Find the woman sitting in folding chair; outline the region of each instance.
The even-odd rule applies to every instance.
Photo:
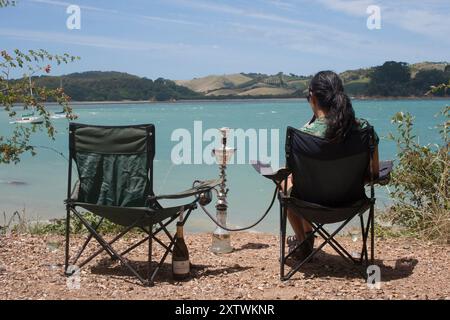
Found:
[[[356,127],[362,129],[370,125],[366,120],[355,118],[355,113],[350,99],[344,91],[343,83],[337,74],[331,71],[322,71],[315,75],[311,81],[307,98],[314,114],[312,120],[303,126],[300,130],[309,134],[323,138],[333,142],[339,143],[346,139],[346,134]],[[309,239],[293,252],[291,256],[296,259],[302,260],[313,252],[314,242],[314,237],[307,237],[308,234],[312,232],[312,226],[305,219],[288,209],[288,219],[296,236],[288,237],[287,242],[290,251],[294,250],[305,238]],[[379,164],[378,147],[376,147],[374,152],[372,169],[376,176],[379,171]],[[296,195],[296,189],[292,182],[292,174],[287,178],[287,183],[282,183],[283,188],[285,184],[295,198]],[[376,145],[379,141],[378,136],[374,133]],[[369,179],[369,167],[368,169],[367,179]]]

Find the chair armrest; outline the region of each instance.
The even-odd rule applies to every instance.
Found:
[[[262,176],[273,181],[276,183],[279,183],[283,181],[288,178],[291,173],[292,173],[290,169],[286,168],[280,168],[279,170],[270,174],[265,174]]]
[[[150,196],[147,198],[151,201],[159,200],[164,199],[180,199],[189,197],[201,194],[202,193],[210,190],[221,183],[221,179],[214,179],[216,180],[211,180],[201,181],[200,183],[193,187],[184,191],[177,193],[166,195],[160,195]]]
[[[383,186],[388,184],[390,181],[391,177],[391,173],[393,169],[393,160],[387,160],[385,161],[380,161],[379,166],[379,173],[378,177],[375,181],[374,179],[374,184],[378,184]]]
[[[258,161],[256,162],[251,163],[254,169],[260,174],[264,177],[271,180],[277,184],[286,179],[291,173],[290,169],[286,168],[281,168],[278,170],[274,172],[269,164],[265,164]]]

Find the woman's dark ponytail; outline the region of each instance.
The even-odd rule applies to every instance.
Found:
[[[331,71],[322,71],[315,75],[311,81],[310,88],[320,107],[327,112],[326,120],[327,124],[327,130],[324,137],[333,142],[340,142],[344,140],[348,133],[352,128],[355,122],[355,115],[353,107],[349,97],[344,91],[344,87],[342,81],[338,75]]]

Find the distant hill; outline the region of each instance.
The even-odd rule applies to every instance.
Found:
[[[248,77],[242,74],[231,74],[229,75],[215,76],[213,75],[200,78],[196,78],[192,80],[185,80],[187,81],[180,80],[174,81],[179,85],[185,86],[194,91],[199,92],[206,93],[212,92],[216,90],[227,89],[233,89],[238,86],[248,82],[253,79]]]
[[[160,78],[154,80],[125,73],[112,71],[90,71],[59,76],[42,76],[33,78],[37,85],[52,88],[62,87],[69,96],[75,101],[163,101],[205,99],[281,98],[305,97],[311,76],[279,73],[272,75],[257,73],[244,73],[224,75],[211,75],[190,80],[171,80]],[[372,96],[382,97],[389,96],[422,96],[429,90],[430,86],[450,81],[450,65],[446,62],[426,62],[411,64],[396,62],[386,62],[383,66],[345,71],[340,74],[344,82],[346,92],[351,96],[359,97]],[[397,69],[403,73],[403,77],[396,80],[397,74]],[[379,80],[375,85],[374,77]]]
[[[421,63],[410,64],[410,68],[411,71],[413,79],[417,74],[417,73],[421,71],[434,70],[444,71],[447,66],[449,66],[449,62],[423,62]]]
[[[180,85],[211,98],[230,97],[228,98],[241,97],[304,97],[311,77],[292,74],[279,73],[275,75],[270,75],[258,73],[243,73],[238,74],[210,76],[188,80],[176,80],[175,82]],[[341,73],[340,75],[344,82],[345,88],[347,93],[352,96],[365,96],[369,95],[368,87],[375,67],[370,68],[350,70]],[[412,80],[416,79],[416,75],[423,71],[438,71],[443,73],[445,69],[449,64],[446,62],[423,62],[409,65]],[[428,88],[429,83],[432,79],[424,84],[422,89],[410,90],[412,95],[422,95]],[[442,80],[440,76],[435,80]]]
[[[206,77],[189,80],[180,80],[174,81],[180,85],[185,86],[197,92],[209,97],[231,96],[248,97],[280,97],[301,96],[303,91],[306,87],[306,78],[294,75],[286,75],[282,73],[275,75],[270,75],[255,73],[248,74],[242,73],[241,74],[221,75],[217,76],[211,75]]]
[[[73,101],[114,101],[129,100],[136,101],[141,100],[156,101],[160,101],[201,98],[203,95],[193,91],[186,87],[177,85],[174,81],[161,78],[154,80],[140,77],[126,73],[114,72],[88,71],[90,72],[74,73],[62,76],[43,76],[32,79],[40,86],[45,86],[49,88],[54,88],[63,87],[66,94],[70,96]]]

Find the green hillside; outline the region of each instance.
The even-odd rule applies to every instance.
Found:
[[[116,72],[89,71],[80,73],[74,73],[62,76],[44,76],[32,78],[36,85],[52,88],[63,87],[66,93],[75,101],[162,101],[206,99],[282,98],[305,97],[311,76],[279,73],[272,75],[257,73],[245,73],[202,77],[189,80],[169,80],[161,78],[154,80],[140,77],[126,73]],[[412,64],[389,61],[380,66],[370,68],[345,71],[340,74],[347,93],[354,97],[384,97],[407,96],[422,96],[429,90],[431,86],[450,81],[450,65],[445,62],[427,62]]]
[[[186,99],[192,99],[202,97],[202,95],[191,90],[189,88],[177,85],[173,81],[160,78],[153,80],[132,75],[125,73],[113,72],[88,71],[90,72],[74,73],[63,76],[44,76],[33,79],[39,86],[45,86],[51,88],[63,87],[65,92],[71,97],[73,101],[114,101],[129,100],[136,101],[140,100],[159,101]]]
[[[350,96],[360,97],[365,96],[422,96],[429,90],[430,86],[450,81],[450,68],[447,62],[423,62],[410,65],[398,62],[387,63],[381,66],[363,69],[349,70],[339,74],[343,80],[346,91]],[[264,97],[304,97],[306,93],[311,76],[304,76],[292,74],[279,73],[274,75],[256,73],[244,73],[231,75],[211,76],[189,80],[176,81],[176,83],[187,87],[210,98],[218,99],[222,98],[251,97],[257,98]],[[396,72],[404,73],[400,77]],[[377,84],[375,79],[383,82]],[[395,70],[396,66],[400,70]]]

